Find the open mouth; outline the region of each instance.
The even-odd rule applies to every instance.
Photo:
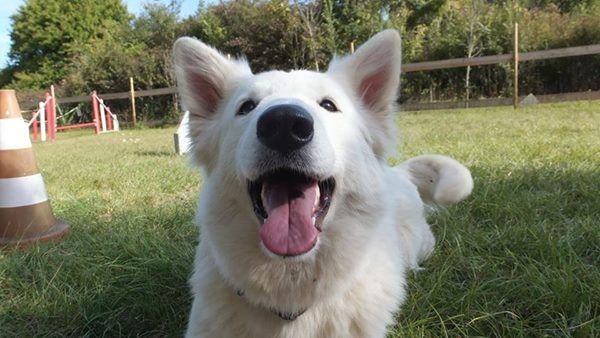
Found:
[[[335,185],[335,181],[332,177],[321,181],[309,175],[288,169],[280,169],[263,174],[258,180],[248,182],[248,189],[255,213],[262,225],[260,229],[260,237],[265,247],[274,254],[285,257],[301,255],[309,251],[315,246],[321,226],[330,206]]]

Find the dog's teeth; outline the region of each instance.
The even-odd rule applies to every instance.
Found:
[[[316,225],[316,216],[313,216],[311,220],[312,220],[312,224],[315,225]]]
[[[266,202],[266,197],[265,190],[266,190],[265,188],[266,184],[262,184],[261,191],[261,195],[260,193],[262,203],[263,203],[264,206]]]
[[[320,189],[318,185],[318,183],[316,189],[316,194],[315,198],[314,205],[313,204],[314,209],[313,211],[318,209],[318,207],[320,203]]]

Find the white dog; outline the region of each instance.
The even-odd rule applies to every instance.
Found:
[[[396,31],[388,30],[376,35],[350,56],[333,60],[326,73],[307,71],[275,71],[253,74],[245,60],[230,60],[214,49],[192,38],[181,38],[174,44],[174,60],[181,99],[190,112],[190,132],[194,143],[193,160],[203,168],[204,178],[197,219],[201,232],[191,284],[194,296],[187,337],[384,337],[395,312],[406,297],[406,272],[427,257],[434,247],[434,238],[424,216],[424,203],[445,205],[457,202],[469,195],[473,184],[469,171],[455,160],[437,155],[419,156],[396,167],[386,165],[386,153],[396,147],[393,115],[400,74],[400,37]]]

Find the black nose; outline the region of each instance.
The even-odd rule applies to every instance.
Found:
[[[313,119],[309,113],[303,108],[297,105],[289,104],[284,104],[271,107],[266,110],[259,119],[257,125],[257,136],[261,143],[269,148],[282,153],[290,152],[301,148],[312,140],[314,132],[313,123]]]

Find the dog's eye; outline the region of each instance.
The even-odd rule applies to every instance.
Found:
[[[330,100],[328,99],[323,99],[319,104],[320,106],[330,112],[337,112],[339,111],[335,104]]]
[[[241,105],[236,115],[246,115],[256,107],[256,103],[255,102],[251,100],[247,100]]]

